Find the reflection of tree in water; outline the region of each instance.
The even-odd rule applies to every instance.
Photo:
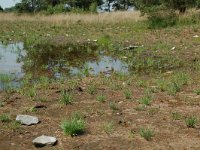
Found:
[[[58,45],[54,45],[48,44],[50,45],[42,44],[38,45],[33,48],[24,48],[27,50],[27,54],[25,58],[24,59],[24,70],[26,70],[26,72],[30,72],[36,77],[40,75],[47,75],[52,77],[56,73],[61,74],[59,73],[66,75],[64,76],[69,76],[70,74],[70,67],[75,67],[79,69],[81,69],[86,62],[99,59],[99,54],[97,50],[97,45],[93,43],[83,43],[85,44],[73,45],[75,44],[62,45],[56,46]]]

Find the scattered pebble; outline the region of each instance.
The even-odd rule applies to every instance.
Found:
[[[200,37],[197,35],[192,36],[195,38],[196,38]]]
[[[177,47],[172,47],[171,50],[175,50],[176,48]]]

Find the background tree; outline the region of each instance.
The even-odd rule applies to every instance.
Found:
[[[178,10],[179,10],[180,13],[185,13],[186,9],[189,8],[193,7],[197,7],[198,1],[200,0],[131,0],[138,9],[143,11],[147,11],[151,8],[160,7],[165,7],[169,9]]]
[[[78,8],[88,11],[91,5],[95,3],[96,3],[97,6],[101,5],[103,3],[102,0],[66,0],[65,2],[69,4],[71,6],[75,8]]]
[[[3,12],[4,11],[2,7],[0,5],[0,12]]]

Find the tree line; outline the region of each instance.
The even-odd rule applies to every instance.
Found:
[[[21,0],[21,2],[17,3],[14,7],[8,8],[4,11],[9,11],[22,12],[20,13],[27,12],[38,12],[42,11],[55,10],[55,8],[59,10],[59,12],[69,11],[73,8],[74,9],[80,9],[84,11],[96,11],[97,7],[102,5],[103,3],[105,8],[105,5],[107,9],[104,10],[110,11],[112,6],[115,10],[127,10],[130,6],[134,6],[135,8],[140,10],[145,13],[154,9],[158,7],[164,7],[168,9],[179,10],[180,13],[185,13],[186,9],[191,7],[195,7],[199,8],[200,6],[200,0]],[[2,7],[0,5],[0,11],[3,11]]]

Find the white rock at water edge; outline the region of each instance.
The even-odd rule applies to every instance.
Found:
[[[28,125],[38,124],[39,123],[39,119],[37,117],[26,115],[17,115],[16,120],[17,122],[18,120],[21,124]]]
[[[57,141],[58,140],[54,137],[42,135],[43,136],[40,136],[34,139],[32,142],[36,147],[51,146],[53,146]]]

